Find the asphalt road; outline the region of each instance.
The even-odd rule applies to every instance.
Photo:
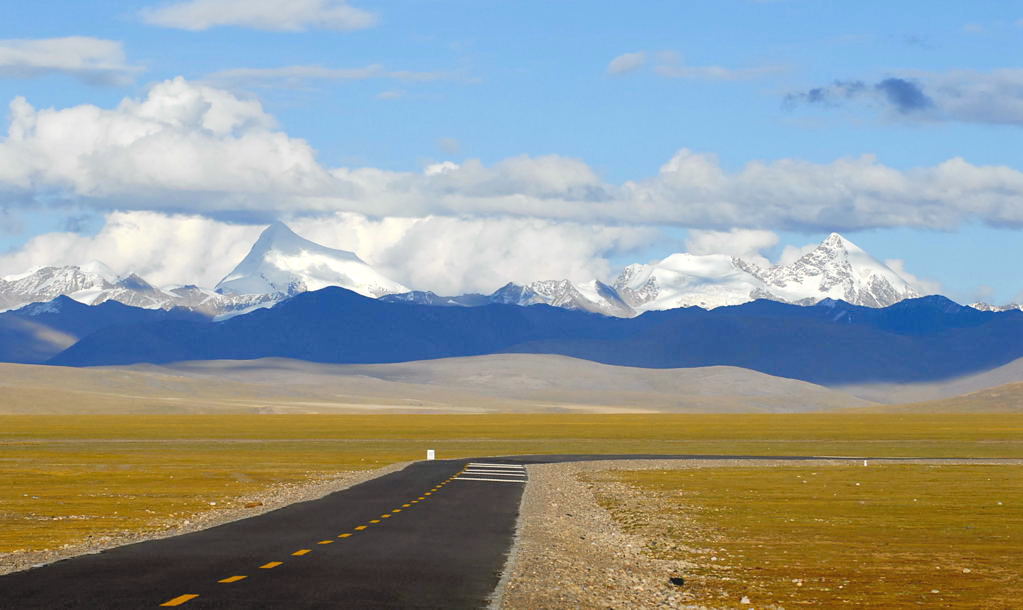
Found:
[[[0,577],[0,608],[30,609],[183,607],[188,609],[229,608],[485,608],[498,583],[513,536],[526,474],[522,465],[548,462],[643,458],[718,459],[752,458],[757,456],[548,455],[417,462],[404,469],[313,501],[299,503],[259,516],[180,536],[133,544]]]

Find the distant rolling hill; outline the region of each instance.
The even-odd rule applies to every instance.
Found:
[[[891,404],[899,404],[935,401],[964,395],[999,386],[1023,382],[1023,357],[998,367],[978,373],[943,380],[912,383],[875,383],[855,384],[832,386],[837,390],[872,401]]]
[[[902,413],[1023,413],[1023,383],[1012,383],[950,398],[904,404],[869,407],[855,410],[865,412]]]
[[[203,360],[279,357],[329,363],[369,364],[503,353],[558,354],[607,364],[647,368],[682,368],[708,366],[733,366],[824,385],[879,383],[931,382],[987,371],[1023,356],[1023,312],[983,312],[958,305],[940,296],[912,299],[881,309],[854,306],[840,301],[826,301],[809,308],[764,300],[711,310],[688,308],[651,312],[628,320],[542,306],[523,307],[496,305],[471,308],[449,308],[380,302],[337,287],[298,295],[274,307],[213,324],[185,321],[169,321],[111,327],[86,337],[51,360],[54,365],[87,366]]]
[[[361,365],[324,364],[282,359],[188,362],[166,366],[150,365],[83,368],[0,364],[0,413],[295,413],[382,412],[415,413],[558,412],[608,413],[613,412],[784,412],[827,411],[875,404],[809,383],[731,367],[714,367],[683,369],[646,369],[610,366],[561,356],[509,354],[389,364]]]

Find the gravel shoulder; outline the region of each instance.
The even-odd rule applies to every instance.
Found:
[[[649,541],[637,535],[625,533],[606,510],[597,504],[596,494],[606,497],[611,494],[624,503],[647,501],[631,487],[601,477],[601,473],[618,470],[675,469],[760,466],[764,467],[791,466],[792,462],[772,460],[622,460],[535,465],[529,466],[529,480],[522,502],[516,541],[494,607],[509,609],[544,608],[706,608],[692,603],[693,595],[686,590],[696,583],[686,581],[685,587],[672,584],[671,578],[685,578],[693,564],[683,561],[654,559],[643,552]],[[746,607],[740,599],[723,599],[713,607]],[[849,464],[846,460],[799,461],[803,465]],[[920,460],[920,463],[944,464],[964,463],[956,460]],[[992,460],[984,463],[1022,463],[1018,460]],[[693,558],[703,557],[702,550],[694,549]]]
[[[77,556],[95,553],[112,548],[145,541],[166,538],[210,528],[227,523],[256,516],[300,502],[315,500],[358,484],[405,468],[411,462],[400,462],[377,469],[371,470],[337,472],[327,476],[321,476],[303,484],[280,484],[236,499],[242,507],[212,510],[193,515],[186,519],[171,522],[155,530],[139,532],[128,532],[95,538],[82,542],[48,550],[0,554],[0,575],[24,570]]]

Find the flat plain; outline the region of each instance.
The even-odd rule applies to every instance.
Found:
[[[684,561],[687,602],[715,607],[739,607],[744,597],[755,607],[853,607],[898,608],[918,607],[1017,608],[1023,588],[1019,581],[1019,557],[1023,555],[1023,465],[874,463],[870,466],[826,464],[601,472],[585,477],[597,489],[596,496],[623,529],[641,539],[650,558]],[[608,485],[611,481],[629,486],[635,493],[613,493]]]
[[[682,414],[582,415],[573,414],[407,415],[0,415],[0,530],[0,553],[38,551],[129,532],[156,532],[206,513],[234,509],[275,486],[300,484],[423,457],[427,448],[435,449],[440,457],[459,457],[559,453],[602,454],[701,454],[854,456],[956,458],[1023,458],[1023,416],[1015,414],[972,415],[804,414],[698,415]]]

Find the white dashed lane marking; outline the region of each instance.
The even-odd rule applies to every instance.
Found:
[[[470,463],[452,480],[499,482],[525,483],[527,479],[526,467],[520,465],[481,463]]]
[[[525,473],[521,472],[517,472],[502,470],[479,470],[473,469],[471,470],[465,470],[463,474],[498,474],[504,476],[521,476]]]

